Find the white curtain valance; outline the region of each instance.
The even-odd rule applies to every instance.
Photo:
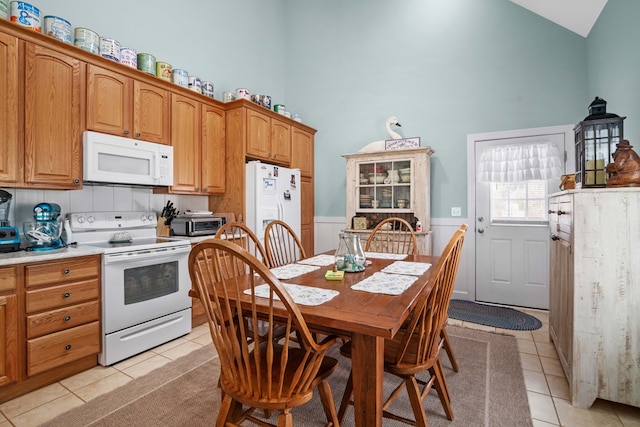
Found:
[[[559,150],[555,144],[548,142],[531,144],[494,146],[486,148],[480,155],[480,159],[478,163],[477,178],[479,182],[518,182],[530,180],[540,180],[559,179],[562,173],[562,162]]]

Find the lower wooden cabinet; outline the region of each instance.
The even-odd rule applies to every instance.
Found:
[[[97,365],[97,356],[101,349],[100,306],[101,255],[93,255],[48,261],[0,267],[0,403]]]

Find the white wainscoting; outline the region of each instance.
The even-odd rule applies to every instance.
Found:
[[[338,235],[346,227],[346,219],[343,217],[315,217],[315,252],[318,253],[337,248]],[[469,300],[475,300],[475,273],[469,270],[471,265],[468,260],[474,255],[474,251],[467,242],[473,239],[466,239],[463,250],[456,280],[453,298]],[[464,223],[470,224],[466,218],[432,218],[431,221],[433,254],[440,254],[457,228]],[[467,234],[474,230],[468,229]]]

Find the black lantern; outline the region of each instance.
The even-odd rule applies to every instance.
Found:
[[[574,127],[576,163],[576,188],[600,187],[606,187],[607,175],[605,171],[606,165],[612,161],[612,155],[616,149],[616,145],[623,141],[623,120],[627,117],[621,117],[616,114],[606,112],[606,100],[596,97],[589,107],[589,115]]]

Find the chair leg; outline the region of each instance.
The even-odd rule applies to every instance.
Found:
[[[452,366],[453,371],[459,372],[459,368],[450,342],[446,327],[441,329],[441,337],[444,341],[444,345],[443,345]]]
[[[222,399],[221,405],[219,411],[216,423],[216,427],[224,427],[228,418],[232,411],[233,403],[234,403],[230,396],[224,395]]]
[[[288,409],[283,411],[279,414],[277,421],[277,427],[293,427],[293,419],[292,415]]]
[[[422,403],[421,395],[420,386],[414,375],[410,377],[405,379],[407,391],[409,398],[413,411],[415,417],[416,427],[427,427],[428,423],[426,417],[425,410]]]
[[[450,401],[450,397],[448,389],[444,375],[442,365],[439,360],[438,360],[430,372],[435,376],[434,387],[435,387],[444,410],[448,419],[453,421],[454,417]]]
[[[353,380],[352,375],[350,372],[347,382],[342,400],[340,406],[338,413],[338,419],[341,424],[351,399],[353,392]]]
[[[318,389],[323,408],[328,422],[327,427],[340,427],[340,422],[337,415],[333,398],[332,392],[330,387],[328,381],[324,380],[318,385]]]

